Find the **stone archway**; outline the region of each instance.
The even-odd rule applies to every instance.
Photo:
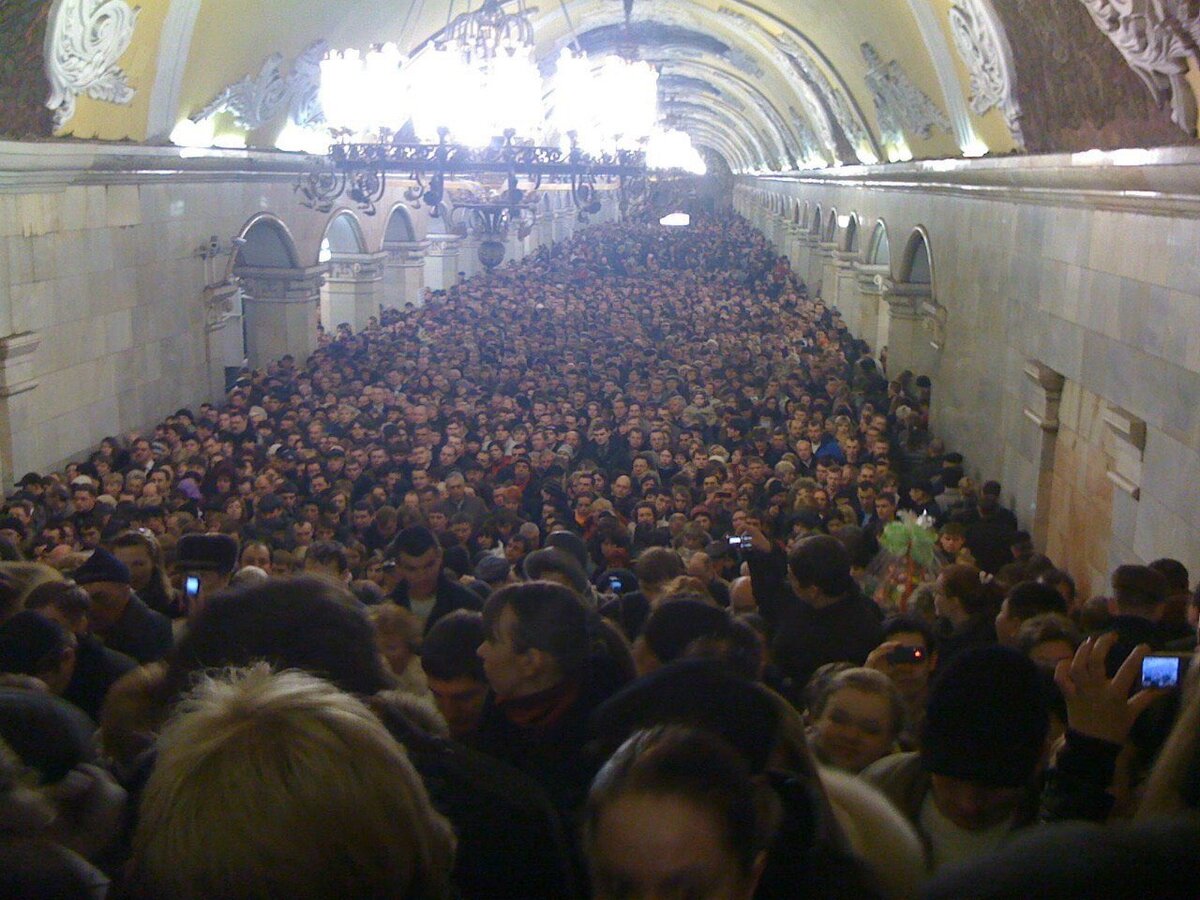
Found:
[[[390,212],[386,223],[381,251],[385,254],[380,301],[381,307],[399,309],[408,304],[420,305],[423,301],[425,284],[425,253],[428,248],[428,241],[418,240],[409,209],[403,204],[396,204]]]
[[[910,235],[894,281],[886,285],[883,295],[887,308],[886,321],[882,307],[880,313],[879,344],[888,348],[888,374],[909,370],[918,375],[930,375],[936,369],[945,338],[947,311],[937,300],[934,275],[935,271],[928,233],[923,227],[917,226]]]
[[[857,334],[871,346],[873,352],[878,356],[886,346],[888,323],[887,305],[882,300],[884,290],[891,277],[891,261],[890,244],[886,222],[880,218],[875,225],[868,243],[864,261],[855,264],[859,310],[858,308]]]
[[[379,304],[386,252],[369,253],[357,218],[347,209],[334,214],[330,220],[321,243],[318,264],[328,266],[328,273],[321,291],[321,321],[327,331],[332,331],[342,323],[349,324],[355,332],[367,327],[370,317],[379,315]]]
[[[253,367],[263,367],[285,355],[291,354],[302,365],[316,348],[320,295],[325,266],[302,266],[290,232],[278,217],[261,213],[248,221],[237,240],[238,245],[232,263],[232,273],[241,284],[246,356]]]

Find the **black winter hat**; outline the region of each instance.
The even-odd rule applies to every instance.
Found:
[[[1049,724],[1046,695],[1037,665],[1016,651],[996,645],[968,650],[953,659],[932,685],[923,729],[922,760],[925,771],[997,787],[1020,787],[1030,780],[1042,755]]]

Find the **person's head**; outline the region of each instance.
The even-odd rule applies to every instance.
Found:
[[[263,659],[276,668],[300,669],[330,680],[343,690],[366,696],[388,687],[390,681],[375,646],[373,629],[350,591],[325,579],[300,577],[278,579],[217,594],[191,622],[172,655],[166,681],[166,694],[172,697],[185,691],[197,672],[216,668],[246,666]]]
[[[883,627],[884,642],[891,642],[908,651],[915,650],[920,653],[912,654],[902,651],[903,658],[899,655],[889,661],[888,674],[903,696],[909,700],[916,700],[923,704],[926,692],[938,664],[938,654],[936,638],[932,627],[922,618],[912,615],[897,615],[885,620]]]
[[[568,553],[555,547],[549,546],[526,555],[522,567],[526,579],[530,581],[544,580],[563,585],[582,597],[589,597],[590,587],[586,573],[580,564]]]
[[[488,686],[483,664],[477,650],[487,637],[482,614],[467,610],[458,610],[438,620],[425,636],[421,646],[421,662],[430,691],[438,708],[447,724],[452,738],[461,739],[474,731],[479,722]]]
[[[124,611],[131,595],[131,578],[128,568],[102,547],[94,550],[90,557],[73,573],[74,580],[87,591],[92,601],[90,621],[94,630],[105,632],[114,624]]]
[[[33,588],[25,597],[25,609],[38,611],[45,616],[58,622],[79,638],[88,632],[88,618],[92,603],[91,598],[85,590],[73,582],[67,581],[46,581]]]
[[[60,695],[67,689],[75,670],[77,638],[68,628],[52,617],[33,610],[23,610],[0,625],[0,673],[31,676],[42,681],[53,694]]]
[[[1022,622],[1016,636],[1015,647],[1039,666],[1052,672],[1059,661],[1072,659],[1081,641],[1080,631],[1071,620],[1062,614],[1051,612],[1035,616]]]
[[[243,567],[253,566],[269,572],[271,568],[271,550],[263,541],[249,541],[243,546],[239,563]]]
[[[973,565],[956,563],[943,568],[937,579],[937,591],[935,595],[935,608],[938,615],[957,625],[979,615],[989,614],[988,597],[982,586],[980,571]]]
[[[303,565],[304,573],[329,578],[341,584],[348,584],[352,577],[350,562],[345,546],[336,541],[318,541],[309,546],[305,554]]]
[[[618,749],[594,780],[586,806],[583,842],[591,873],[592,895],[600,900],[628,897],[679,896],[747,900],[754,895],[777,821],[738,754],[717,738],[703,731],[668,725],[637,732]]]
[[[410,663],[421,647],[422,623],[411,611],[392,603],[383,603],[370,608],[367,613],[375,632],[376,645],[392,673],[397,676],[402,676]]]
[[[951,660],[932,686],[922,733],[921,765],[930,776],[933,800],[941,814],[961,829],[977,832],[1013,819],[1031,781],[1045,761],[1049,717],[1042,677],[1033,663],[1010,648],[992,646],[967,650]]]
[[[794,591],[806,602],[816,605],[825,604],[844,595],[853,589],[854,583],[850,573],[851,565],[850,557],[843,543],[833,537],[825,535],[813,535],[801,540],[790,553],[788,558],[789,580]]]
[[[1063,615],[1067,614],[1067,605],[1058,591],[1047,585],[1032,581],[1026,581],[1018,584],[1009,590],[1004,599],[995,620],[996,634],[1000,643],[1010,646],[1016,646],[1018,633],[1023,623],[1032,618],[1045,614],[1055,613]]]
[[[1114,570],[1111,580],[1115,610],[1118,614],[1127,615],[1156,620],[1161,616],[1168,594],[1169,582],[1161,573],[1147,566],[1137,565],[1121,565]]]
[[[455,842],[449,824],[435,811],[405,751],[363,703],[317,677],[296,670],[275,674],[262,663],[218,677],[205,677],[186,699],[160,735],[156,762],[143,794],[130,869],[134,895],[184,898],[284,896],[302,898],[393,896],[447,897]]]
[[[953,560],[966,544],[966,528],[959,522],[950,522],[943,526],[939,533],[938,543],[942,551]]]
[[[810,711],[814,726],[812,742],[813,749],[819,759],[827,764],[856,774],[892,751],[905,722],[905,709],[899,690],[886,675],[873,669],[853,668],[838,673],[829,680]]]
[[[660,547],[651,547],[641,552],[635,560],[633,568],[642,592],[653,602],[662,590],[671,580],[685,574],[685,566],[678,553],[668,548]]]
[[[553,582],[535,581],[503,587],[488,598],[483,613],[485,636],[478,649],[490,687],[500,700],[514,699],[547,690],[565,681],[581,678],[595,651],[598,629],[594,614],[575,591]]]
[[[662,603],[649,613],[641,633],[633,643],[633,655],[638,674],[643,675],[684,656],[692,645],[706,638],[723,639],[728,637],[731,627],[731,619],[726,611],[709,603],[697,600],[685,599]]]
[[[198,579],[199,589],[193,593],[189,593],[185,584],[189,616],[194,616],[200,611],[211,597],[228,587],[238,562],[238,545],[235,537],[225,534],[188,534],[179,539],[176,552],[176,566],[185,576]]]
[[[442,570],[443,552],[433,532],[422,526],[411,526],[400,531],[390,546],[390,553],[395,561],[400,579],[408,584],[410,592],[419,596],[431,595],[436,589],[437,582]]]

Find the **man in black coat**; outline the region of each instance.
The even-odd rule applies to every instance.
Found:
[[[482,603],[479,595],[455,581],[444,570],[442,549],[433,533],[423,526],[412,526],[399,532],[389,548],[390,557],[395,560],[400,580],[390,596],[391,601],[412,611],[423,622],[425,633],[441,618],[459,609],[480,610]]]
[[[879,607],[862,593],[851,576],[849,555],[840,541],[827,535],[813,535],[803,539],[786,557],[781,549],[773,547],[757,528],[747,528],[754,544],[747,554],[755,598],[768,627],[773,659],[786,679],[781,686],[795,703],[814,672],[826,663],[847,661],[862,666],[870,652],[884,639]]]

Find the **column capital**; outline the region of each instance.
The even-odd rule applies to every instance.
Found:
[[[338,283],[356,283],[382,280],[384,267],[389,259],[389,252],[383,251],[378,253],[353,254],[347,253],[335,254],[330,260],[326,282],[331,284]]]
[[[242,267],[235,269],[234,274],[241,282],[246,293],[257,302],[298,303],[311,302],[318,297],[328,267],[322,266],[291,268]]]
[[[458,246],[461,241],[461,235],[446,233],[432,233],[427,235],[428,245],[426,257],[447,256],[457,253]]]
[[[390,267],[423,267],[425,255],[431,243],[426,240],[406,242],[386,242],[383,246],[383,251],[386,255],[386,265]]]
[[[0,398],[7,398],[27,392],[37,387],[38,382],[33,376],[33,364],[36,352],[42,340],[41,332],[29,331],[10,335],[0,339]]]

